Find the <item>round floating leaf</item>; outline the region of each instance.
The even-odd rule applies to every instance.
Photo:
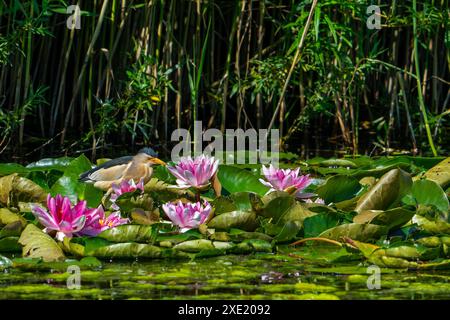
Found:
[[[256,219],[256,214],[252,211],[231,211],[233,212],[224,213],[214,217],[208,224],[208,228],[224,229],[237,228],[242,229],[247,231],[251,231],[255,230],[257,226]]]
[[[97,207],[100,203],[104,193],[90,184],[84,183],[78,180],[80,174],[92,168],[90,161],[83,155],[71,161],[65,170],[63,176],[59,178],[51,188],[50,193],[54,196],[58,194],[69,197],[72,203],[76,203],[78,199],[87,201],[89,207]]]
[[[352,161],[344,159],[330,159],[320,162],[321,167],[322,166],[325,167],[335,166],[353,168],[357,168],[357,165]]]
[[[359,181],[355,178],[349,176],[343,175],[337,175],[329,178],[325,183],[325,184],[317,188],[316,193],[327,203],[334,203],[350,199],[354,197],[358,192],[361,188]]]
[[[26,224],[22,224],[22,222],[20,221],[15,221],[13,222],[12,222],[3,227],[0,231],[0,239],[6,237],[17,236],[17,237],[21,235],[21,233],[24,228]]]
[[[448,157],[430,169],[422,176],[426,178],[426,179],[431,180],[435,182],[443,188],[444,188],[449,185],[450,185],[450,157]],[[420,176],[414,178],[414,180],[416,180],[420,178]]]
[[[28,224],[22,233],[19,242],[23,247],[22,253],[23,257],[36,258],[42,258],[45,262],[56,261],[61,261],[65,259],[63,251],[53,239],[33,224]]]
[[[124,242],[142,242],[146,243],[151,242],[154,236],[152,226],[140,225],[122,225],[111,229],[106,230],[99,234],[97,237],[113,242],[119,243]]]
[[[0,208],[0,226],[3,225],[7,225],[16,222],[20,222],[20,224],[24,227],[26,226],[27,222],[27,221],[24,217],[17,213],[12,212],[6,208]]]
[[[66,168],[70,163],[73,159],[74,158],[66,157],[63,157],[59,158],[48,158],[42,159],[36,162],[31,163],[25,167],[29,170],[32,171],[47,171],[52,170],[65,171]]]
[[[233,166],[225,165],[219,165],[218,178],[223,188],[227,190],[229,193],[242,192],[253,192],[262,196],[270,189],[261,183],[257,177],[247,170],[238,168]]]
[[[220,214],[237,210],[237,207],[233,200],[228,196],[221,196],[217,198],[216,198],[213,203],[214,208],[214,212],[216,215],[220,215]]]
[[[393,169],[382,176],[376,184],[358,200],[355,211],[359,213],[365,210],[386,210],[400,202],[402,197],[409,192],[412,182],[410,175],[401,169]]]
[[[353,218],[353,222],[361,224],[363,223],[367,223],[386,226],[389,229],[393,229],[401,226],[408,222],[414,215],[416,211],[408,210],[406,206],[401,208],[396,208],[389,210],[385,211],[379,210],[365,210],[360,213]]]
[[[282,196],[276,197],[269,201],[264,209],[261,213],[264,217],[271,218],[273,219],[274,223],[277,223],[284,214],[296,203],[295,198],[291,196],[286,193],[283,193]]]
[[[303,221],[304,237],[306,238],[313,237],[317,236],[323,232],[338,225],[339,221],[339,218],[337,214],[331,212],[327,213],[321,213],[314,216],[308,217]]]
[[[22,249],[21,245],[18,243],[19,237],[13,236],[15,237],[9,237],[1,238],[0,241],[0,252],[20,252]]]
[[[438,218],[436,219],[429,219],[426,217],[417,214],[412,218],[412,222],[416,223],[417,225],[426,231],[433,234],[450,234],[450,223]]]
[[[339,240],[343,237],[347,237],[355,240],[362,241],[376,240],[387,233],[387,229],[383,226],[376,225],[370,224],[362,224],[352,223],[350,224],[343,224],[325,231],[318,236],[321,237],[330,239],[335,240]]]
[[[20,164],[12,163],[1,163],[0,166],[0,176],[4,176],[13,174],[15,173],[20,174],[24,174],[29,172],[29,170],[21,165]]]
[[[47,194],[44,189],[32,181],[26,178],[18,176],[17,174],[13,174],[8,176],[0,178],[0,204],[8,207],[12,206],[17,207],[19,202],[32,202],[45,203]]]
[[[411,190],[412,196],[416,200],[417,204],[430,205],[434,205],[438,209],[443,212],[447,212],[449,208],[449,201],[444,191],[439,184],[434,181],[430,180],[418,180],[413,183]]]
[[[217,249],[222,250],[226,250],[231,248],[234,246],[231,242],[215,241],[208,240],[204,239],[198,239],[196,240],[191,240],[180,243],[174,246],[173,249],[178,250],[185,252],[189,252],[194,253],[209,250]]]
[[[119,243],[101,247],[89,253],[90,256],[101,258],[118,258],[125,259],[141,257],[142,258],[168,258],[173,257],[177,258],[182,257],[188,257],[187,255],[175,250],[162,248],[152,245],[148,244],[132,243]]]

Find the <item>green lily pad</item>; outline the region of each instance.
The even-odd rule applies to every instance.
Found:
[[[411,190],[412,195],[415,200],[417,204],[429,205],[433,205],[441,211],[444,212],[448,212],[449,206],[449,201],[444,191],[439,184],[434,181],[430,180],[418,180],[413,183]]]
[[[358,214],[353,218],[353,222],[358,223],[367,223],[386,226],[389,230],[394,229],[403,225],[409,221],[413,217],[415,213],[411,207],[401,207],[384,211],[382,210],[365,210]]]
[[[138,242],[149,243],[155,237],[152,226],[140,225],[122,225],[104,231],[96,236],[111,242],[121,243],[122,242]]]
[[[218,178],[223,188],[225,188],[229,193],[244,192],[253,192],[258,194],[262,196],[270,189],[262,184],[257,177],[247,170],[238,168],[233,166],[225,165],[219,165]]]
[[[257,228],[256,217],[256,213],[252,211],[232,211],[234,212],[223,213],[211,219],[208,225],[209,228],[224,229],[237,228],[242,229],[246,231],[253,231]]]
[[[443,188],[444,188],[450,184],[450,157],[448,157],[433,167],[423,174],[423,177],[427,179],[435,182]],[[414,178],[415,180],[420,179],[421,176],[418,176]]]
[[[337,226],[340,220],[337,214],[331,213],[321,213],[314,216],[308,217],[304,220],[303,224],[304,236],[305,238],[314,237],[329,229]]]
[[[0,239],[0,252],[21,252],[22,248],[22,246],[18,243],[19,237],[15,236],[11,236],[9,237],[5,237]]]
[[[6,208],[0,208],[0,225],[7,225],[15,222],[19,222],[23,227],[25,227],[27,223],[27,221],[24,217],[17,213],[15,213]]]
[[[320,234],[319,237],[326,238],[334,240],[339,240],[343,237],[346,237],[360,241],[376,240],[387,233],[387,229],[383,226],[376,225],[370,224],[362,224],[353,223],[349,224],[344,224],[327,230]]]
[[[41,187],[32,181],[26,178],[18,176],[16,173],[11,175],[0,178],[0,204],[7,207],[17,207],[19,202],[28,202],[45,203],[47,196],[47,192]]]
[[[63,251],[53,239],[33,224],[28,224],[22,233],[19,242],[23,247],[22,253],[23,257],[36,258],[42,258],[45,262],[57,261],[61,261],[65,259]]]
[[[386,210],[398,204],[403,196],[409,192],[412,182],[411,178],[409,174],[400,169],[393,169],[382,176],[378,182],[366,193],[358,200],[355,211],[359,213],[365,210]]]
[[[83,155],[71,161],[65,170],[63,176],[59,178],[51,188],[50,193],[54,196],[58,194],[69,197],[73,204],[79,200],[86,200],[89,207],[97,207],[100,203],[103,196],[103,192],[95,187],[91,184],[84,183],[79,181],[79,175],[84,172],[91,169],[92,165],[88,159]]]
[[[358,192],[361,188],[359,181],[355,178],[345,175],[337,175],[331,177],[326,181],[324,185],[317,187],[316,193],[327,203],[334,203],[339,202],[353,198]]]
[[[234,246],[231,242],[214,241],[203,239],[198,239],[196,240],[191,240],[179,243],[173,247],[174,250],[178,250],[184,252],[195,253],[203,251],[218,249],[219,250],[225,250],[229,249]]]
[[[132,243],[118,243],[101,247],[93,251],[87,255],[92,256],[99,258],[114,258],[127,259],[140,257],[141,258],[150,258],[154,259],[161,258],[179,258],[188,257],[188,255],[179,252],[175,250],[162,248],[152,245],[148,244]]]

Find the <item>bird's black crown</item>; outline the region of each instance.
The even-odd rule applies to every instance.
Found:
[[[144,153],[152,157],[158,157],[158,153],[156,151],[149,147],[146,147],[141,149],[137,152],[140,153]]]

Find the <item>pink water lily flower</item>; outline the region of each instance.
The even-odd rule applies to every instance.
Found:
[[[301,192],[312,182],[308,175],[300,175],[300,168],[295,169],[281,169],[275,168],[272,164],[268,167],[262,166],[262,171],[264,176],[266,180],[260,179],[261,183],[271,188],[269,192],[277,190],[295,194],[296,197],[301,198],[308,198],[315,195],[311,193],[305,193]]]
[[[73,234],[80,231],[84,227],[86,219],[86,210],[88,210],[86,206],[86,201],[80,201],[73,207],[68,197],[63,197],[59,194],[54,198],[48,193],[47,200],[47,210],[37,205],[32,205],[32,213],[39,221],[45,227],[44,232],[57,231],[56,238],[61,240],[65,237],[72,237]]]
[[[206,221],[211,213],[212,208],[210,204],[206,201],[202,204],[201,202],[191,203],[183,203],[180,201],[177,203],[167,203],[162,206],[163,210],[172,222],[172,223],[180,228],[180,232],[184,232],[191,229],[197,228]]]
[[[174,166],[167,166],[167,169],[177,178],[176,182],[180,188],[186,188],[193,187],[199,189],[203,188],[209,185],[211,179],[217,171],[219,163],[220,162],[213,157],[203,155],[195,157],[193,160],[191,157],[182,157],[179,162],[179,163]]]
[[[112,184],[111,188],[113,192],[110,198],[110,200],[112,203],[111,208],[115,210],[120,210],[119,206],[115,203],[120,196],[125,193],[130,193],[135,191],[139,189],[143,192],[144,190],[144,181],[142,177],[137,185],[132,178],[128,181],[124,180],[118,185],[119,184]]]
[[[56,238],[61,241],[66,237],[70,238],[74,236],[87,235],[96,235],[105,230],[128,222],[128,219],[120,219],[120,213],[116,212],[105,218],[105,214],[102,206],[95,208],[88,208],[86,201],[80,201],[73,206],[68,197],[63,197],[59,194],[52,198],[50,194],[47,197],[47,210],[38,205],[32,205],[32,212],[33,214],[45,228],[44,232],[49,233],[56,230]]]
[[[96,236],[102,232],[106,230],[114,228],[120,225],[129,223],[130,220],[121,218],[120,212],[114,212],[106,217],[103,209],[100,205],[98,209],[91,209],[91,211],[86,214],[86,219],[85,226],[75,235],[80,236]]]

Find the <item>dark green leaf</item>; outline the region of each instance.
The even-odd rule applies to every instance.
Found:
[[[350,224],[343,224],[325,231],[318,236],[321,237],[330,239],[335,240],[339,240],[343,237],[347,237],[355,240],[362,241],[376,240],[387,233],[387,229],[383,226],[368,224],[361,224],[354,223]]]
[[[239,228],[247,231],[251,231],[255,230],[257,226],[256,219],[256,214],[252,211],[234,211],[232,212],[224,213],[214,217],[208,224],[208,227],[212,228],[221,229]]]
[[[219,165],[218,177],[220,182],[223,188],[227,190],[229,193],[242,192],[253,192],[262,196],[270,189],[261,183],[257,177],[247,170],[231,166],[225,165]]]
[[[349,176],[341,175],[338,175],[328,178],[325,184],[317,188],[316,193],[327,203],[334,203],[350,199],[354,197],[358,192],[361,188],[359,181],[355,178]]]
[[[444,191],[439,184],[434,181],[430,180],[418,180],[413,183],[411,190],[412,195],[415,200],[417,204],[428,205],[434,205],[438,209],[443,212],[447,212],[449,208],[449,201]]]
[[[102,238],[108,241],[113,242],[119,243],[124,242],[142,242],[147,243],[151,242],[154,236],[152,226],[140,225],[122,225],[111,229],[105,230],[96,237]]]

